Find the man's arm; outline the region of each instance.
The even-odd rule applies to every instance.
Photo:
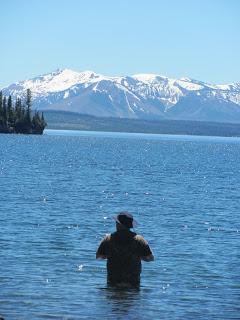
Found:
[[[153,254],[152,254],[145,256],[141,257],[142,260],[146,262],[149,262],[154,261],[154,257]]]
[[[102,260],[103,259],[107,259],[107,254],[108,250],[107,249],[108,247],[109,235],[106,235],[104,239],[101,242],[97,250],[96,255],[96,259]]]
[[[154,261],[154,257],[150,248],[147,241],[141,236],[139,235],[138,234],[135,238],[138,242],[140,254],[139,255],[142,261],[149,262]]]

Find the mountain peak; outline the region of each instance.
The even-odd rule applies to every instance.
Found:
[[[81,83],[88,82],[100,76],[92,71],[78,72],[67,68],[65,69],[58,69],[50,73],[44,74],[31,79],[19,82],[15,84],[15,89],[17,89],[16,86],[19,86],[19,89],[25,90],[29,88],[33,92],[33,96],[38,96],[44,94],[52,93],[66,90],[75,85]]]
[[[187,82],[191,82],[194,81],[190,78],[186,77],[182,77],[178,80]]]
[[[135,79],[142,82],[147,83],[160,82],[158,81],[169,79],[165,76],[164,76],[156,74],[134,74],[136,75],[131,76]]]
[[[98,76],[100,76],[99,75],[92,71],[88,70],[80,72],[71,69],[65,68],[63,69],[57,69],[49,73],[46,73],[38,76],[32,79],[26,81],[32,81],[41,79],[42,80],[47,80],[55,78],[58,78],[64,80],[66,77],[66,79],[84,77],[92,78]]]

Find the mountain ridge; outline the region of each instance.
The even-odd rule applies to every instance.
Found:
[[[33,103],[35,108],[43,110],[49,109],[54,110],[70,111],[98,116],[111,117],[145,119],[163,119],[232,122],[240,122],[240,83],[221,84],[217,85],[189,78],[172,79],[158,74],[137,74],[130,76],[124,76],[114,77],[106,76],[90,71],[79,72],[68,69],[59,70],[27,80],[16,82],[2,89],[3,94],[23,98],[27,88],[31,89],[33,98]]]

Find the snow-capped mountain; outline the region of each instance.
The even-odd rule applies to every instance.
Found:
[[[240,83],[221,85],[214,85],[187,78],[175,79],[153,74],[139,74],[131,76],[119,77],[109,77],[98,74],[91,71],[79,72],[63,69],[28,80],[19,82],[2,89],[4,94],[24,98],[27,88],[31,89],[33,98],[33,104],[35,108],[40,109],[63,110],[99,116],[151,119],[174,119],[232,122],[240,122]]]

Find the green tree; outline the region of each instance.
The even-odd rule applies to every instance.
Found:
[[[15,112],[16,120],[20,117],[21,113],[21,101],[18,97],[15,102]]]
[[[15,109],[16,119],[24,118],[25,112],[24,108],[22,104],[22,102],[20,98],[17,98],[16,101],[15,105]]]
[[[24,105],[22,104],[22,100],[19,98],[16,99],[15,108],[16,119],[15,124],[15,132],[18,133],[28,133],[25,127],[25,119],[26,111]]]
[[[5,96],[3,98],[2,110],[3,108],[3,123],[6,124],[7,124],[7,119],[8,121],[7,117],[8,119],[7,114],[7,100]]]
[[[32,120],[32,132],[36,134],[42,134],[44,129],[46,126],[46,124],[43,113],[42,112],[41,118],[39,112],[37,111],[36,110]]]
[[[26,102],[27,108],[31,110],[32,104],[32,94],[30,89],[27,89],[27,95]]]
[[[1,90],[0,92],[0,125],[4,124],[3,123],[3,95]]]
[[[45,120],[43,112],[42,113],[41,118],[41,122],[43,129],[47,126],[47,124]]]
[[[27,89],[26,107],[26,110],[24,118],[26,130],[27,133],[31,133],[32,129],[32,125],[31,112],[32,101],[31,100],[32,95],[31,94],[31,90],[29,89]]]
[[[0,113],[2,111],[3,101],[3,94],[1,90],[0,92]]]
[[[14,110],[13,108],[11,95],[10,94],[7,100],[7,109],[8,121],[8,125],[11,127],[13,127],[15,122],[15,117]]]

